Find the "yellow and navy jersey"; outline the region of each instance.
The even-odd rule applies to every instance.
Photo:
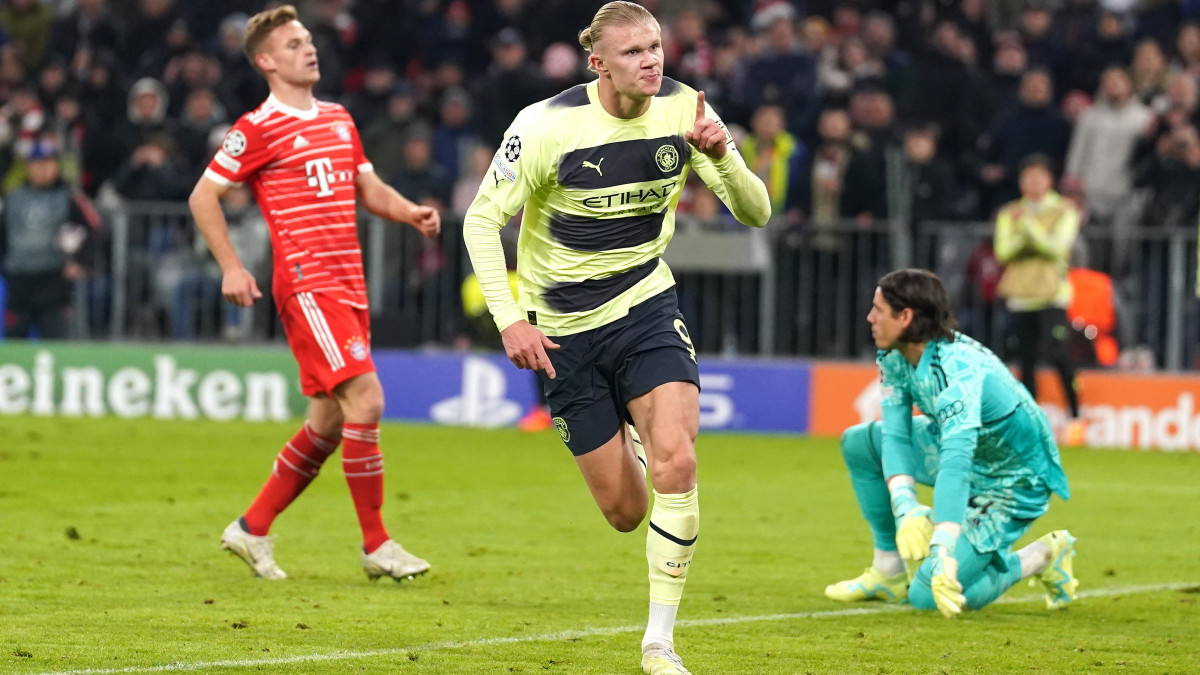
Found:
[[[528,319],[548,335],[566,335],[592,329],[625,316],[631,307],[673,286],[673,275],[660,257],[674,234],[675,210],[690,166],[742,220],[761,227],[770,214],[765,187],[746,167],[726,129],[728,152],[719,162],[692,148],[683,137],[695,124],[697,91],[665,77],[660,91],[644,114],[634,119],[619,119],[608,114],[598,100],[598,82],[580,85],[524,109],[509,127],[465,219],[466,240],[500,330],[520,319]],[[520,308],[498,284],[496,293],[489,293],[489,262],[476,245],[524,208],[517,256]],[[742,193],[740,203],[753,202],[756,208],[736,208],[740,197],[732,192]],[[707,105],[707,117],[724,126]]]

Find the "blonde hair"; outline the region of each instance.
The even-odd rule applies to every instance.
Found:
[[[615,0],[604,5],[597,11],[589,25],[580,31],[578,38],[580,45],[590,54],[594,53],[595,44],[601,39],[603,31],[610,26],[636,24],[648,24],[657,25],[657,21],[653,15],[641,5],[623,0]],[[589,59],[588,69],[596,72]]]
[[[243,48],[246,56],[255,69],[259,70],[256,61],[256,57],[269,34],[278,27],[297,20],[298,16],[296,8],[288,3],[273,9],[260,12],[249,19],[246,26],[243,41]]]

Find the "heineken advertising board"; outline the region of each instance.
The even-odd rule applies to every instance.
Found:
[[[281,420],[304,416],[308,404],[299,387],[296,364],[287,348],[278,347],[254,347],[130,345],[75,343],[19,343],[7,341],[0,343],[0,414],[32,414],[36,415],[146,417],[165,419],[197,419],[266,421]]]

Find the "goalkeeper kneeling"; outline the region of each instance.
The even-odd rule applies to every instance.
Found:
[[[948,297],[939,279],[929,271],[908,269],[892,272],[880,279],[868,318],[876,346],[883,390],[882,420],[854,426],[843,433],[841,447],[860,508],[874,535],[873,564],[860,576],[827,586],[825,595],[839,601],[879,600],[910,603],[918,609],[937,609],[948,617],[986,606],[1022,579],[1030,578],[1045,591],[1047,607],[1056,610],[1072,602],[1078,585],[1072,570],[1075,539],[1065,530],[1053,531],[1014,553],[1012,547],[1048,508],[1052,493],[1066,500],[1070,494],[1048,418],[1002,362],[987,348],[958,331]],[[933,508],[918,503],[915,483],[933,486]],[[912,416],[913,405],[925,414]]]

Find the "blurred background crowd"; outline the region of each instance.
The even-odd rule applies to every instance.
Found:
[[[667,74],[702,90],[740,140],[740,151],[768,186],[775,210],[774,240],[817,250],[836,246],[830,224],[851,221],[862,227],[896,219],[912,230],[925,221],[990,221],[1002,205],[1020,197],[1019,167],[1031,154],[1049,157],[1058,191],[1080,209],[1084,232],[1104,230],[1103,243],[1089,250],[1089,266],[1119,278],[1129,272],[1129,251],[1121,239],[1139,228],[1196,228],[1200,199],[1200,0],[643,0],[663,25]],[[104,211],[129,202],[184,201],[230,123],[266,97],[265,85],[241,52],[246,17],[274,3],[236,0],[3,0],[0,4],[0,175],[6,202],[41,160],[56,163],[73,205],[94,202]],[[589,79],[576,35],[602,3],[598,0],[296,0],[318,47],[322,74],[318,96],[345,104],[357,122],[367,154],[382,177],[409,197],[441,207],[450,220],[464,212],[507,125],[522,107]],[[733,227],[728,215],[706,190],[686,190],[680,208],[680,229]],[[413,275],[438,267],[442,253],[422,250]],[[66,257],[83,265],[95,244],[76,244]],[[163,249],[195,235],[181,229],[163,233]],[[171,321],[176,338],[194,335],[188,316]],[[268,262],[264,241],[247,232],[245,245]],[[103,218],[85,219],[85,233],[103,237]],[[234,194],[233,212],[252,212],[251,199]],[[0,269],[11,277],[15,256],[10,243]],[[985,286],[999,277],[974,260]],[[180,271],[170,282],[173,290],[190,278]]]

